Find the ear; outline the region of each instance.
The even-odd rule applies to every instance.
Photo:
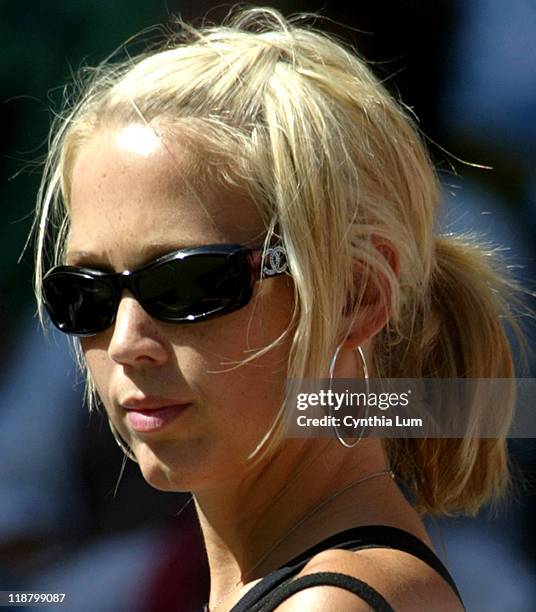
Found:
[[[380,332],[387,324],[391,316],[392,289],[388,278],[382,274],[373,277],[364,273],[363,264],[358,261],[355,265],[355,279],[356,285],[366,283],[360,305],[348,303],[346,315],[350,329],[343,346],[354,349],[368,341]],[[371,240],[377,251],[377,255],[385,260],[398,278],[400,271],[398,254],[390,243],[374,235]]]

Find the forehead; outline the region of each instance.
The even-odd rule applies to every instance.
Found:
[[[204,164],[208,163],[203,151],[186,139],[159,136],[150,126],[128,126],[120,129],[98,131],[80,148],[72,170],[69,210],[71,228],[68,244],[68,252],[84,252],[122,267],[140,264],[140,254],[160,243],[177,247],[219,243],[257,244],[264,233],[260,215],[254,203],[245,196],[210,181]]]

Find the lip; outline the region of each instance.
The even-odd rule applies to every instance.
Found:
[[[191,402],[185,402],[167,398],[146,397],[142,398],[128,398],[120,404],[126,411],[127,422],[134,431],[141,432],[149,432],[161,430],[180,416],[192,405]]]

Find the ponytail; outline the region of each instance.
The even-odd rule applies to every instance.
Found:
[[[420,304],[413,304],[414,316],[400,319],[409,321],[408,329],[399,329],[397,335],[406,341],[397,343],[389,329],[384,332],[388,337],[378,341],[378,350],[390,346],[401,353],[393,355],[392,348],[388,360],[379,356],[377,367],[384,369],[383,375],[397,378],[514,378],[515,370],[512,349],[503,323],[508,323],[521,340],[522,335],[511,311],[511,304],[516,302],[517,286],[501,272],[491,252],[459,238],[441,236],[436,239],[435,267],[432,271],[428,293]],[[418,510],[436,514],[463,513],[474,514],[484,502],[498,499],[507,489],[509,482],[508,458],[505,438],[467,438],[450,439],[392,439],[387,441],[387,453],[392,465],[412,490]],[[513,405],[505,406],[501,416],[500,430],[506,433],[513,415]],[[475,403],[472,410],[481,411],[484,407]]]

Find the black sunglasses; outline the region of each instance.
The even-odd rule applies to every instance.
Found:
[[[195,323],[226,314],[244,307],[251,299],[255,282],[260,279],[260,273],[268,277],[283,274],[288,270],[285,249],[281,246],[270,247],[262,257],[262,248],[248,248],[238,245],[212,245],[178,250],[158,258],[138,270],[115,273],[75,266],[56,266],[46,273],[42,282],[45,307],[54,325],[63,332],[81,336],[93,335],[109,328],[114,322],[123,290],[129,290],[148,314],[161,321],[173,323]]]

